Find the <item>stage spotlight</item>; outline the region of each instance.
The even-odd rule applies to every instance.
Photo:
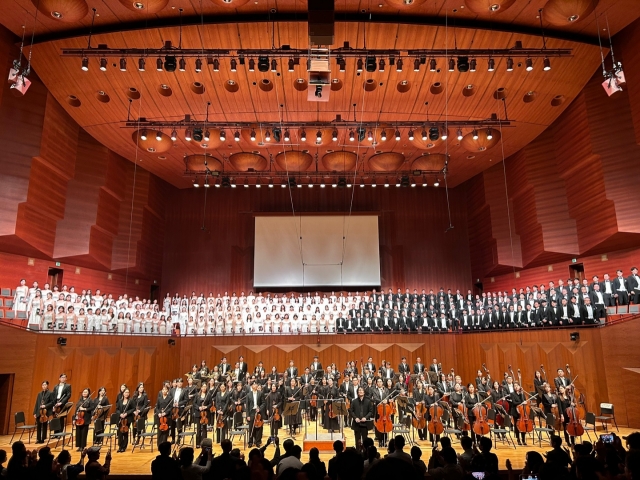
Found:
[[[213,71],[215,72],[219,72],[220,64],[219,60],[217,58],[212,60],[214,61],[212,62],[213,66]]]
[[[255,70],[255,60],[252,58],[250,58],[249,61],[249,65],[248,69],[250,72],[254,72]]]
[[[63,347],[67,345],[67,338],[65,337],[58,337],[57,340],[57,345],[61,346]]]
[[[359,58],[357,61],[357,72],[362,72],[363,70],[363,62],[362,58]]]
[[[184,58],[181,58],[179,62],[179,71],[184,72],[186,71],[186,62]]]
[[[281,139],[281,134],[282,132],[280,128],[279,127],[275,127],[273,131],[273,136],[274,140],[276,143],[280,143]]]
[[[177,131],[174,129],[173,129],[170,137],[172,141],[176,141],[177,139]]]
[[[430,61],[430,71],[432,72],[436,72],[437,68],[437,63],[435,58],[432,58]]]
[[[421,137],[423,141],[427,141],[428,140],[428,136],[426,131],[424,128],[421,133]]]
[[[430,127],[429,132],[429,139],[432,141],[437,141],[440,137],[440,132],[438,127],[436,126],[432,126],[434,127]]]
[[[289,130],[287,129],[285,129],[284,134],[284,141],[286,142],[290,141],[290,137]]]
[[[387,137],[386,135],[386,131],[384,130],[382,130],[381,135],[380,137],[381,141],[386,141]]]
[[[208,176],[205,176],[205,180],[204,187],[206,188],[210,188],[210,186]]]
[[[222,129],[221,128],[219,137],[221,142],[227,141],[226,140],[226,135],[224,129]]]
[[[319,129],[316,134],[316,143],[321,143],[322,139],[322,133]]]
[[[139,58],[138,65],[138,69],[140,72],[144,72],[145,70],[145,59],[143,58]]]
[[[265,141],[270,142],[271,138],[271,134],[269,130],[266,130],[265,135]]]
[[[468,57],[458,57],[457,61],[457,65],[458,71],[464,73],[464,72],[468,72],[470,68],[470,65]],[[474,65],[474,71],[475,69],[475,63]]]
[[[478,134],[477,130],[474,129],[472,133],[472,136],[473,140],[478,140]]]
[[[302,129],[300,133],[300,138],[302,142],[306,141],[306,133],[305,129]]]
[[[175,71],[177,67],[177,60],[175,56],[165,56],[164,65],[164,67],[165,71],[170,72],[175,72]]]
[[[103,58],[100,59],[100,67],[99,67],[102,72],[103,70],[103,72],[107,70],[107,59],[103,57]]]
[[[438,187],[440,183],[439,182],[438,178],[436,178],[436,181],[434,183],[434,187]]]
[[[344,58],[339,58],[337,62],[338,62],[340,72],[345,72],[346,70],[346,62]]]
[[[162,139],[162,134],[160,130],[159,129],[156,133],[156,137],[155,137],[157,141],[161,141]]]
[[[232,58],[230,62],[230,71],[232,72],[236,72],[237,70],[237,62],[235,58]]]
[[[176,341],[173,339],[168,339],[168,345],[170,346],[174,346],[176,345]]]
[[[579,342],[580,340],[580,336],[579,332],[571,332],[570,335],[570,340],[575,342]]]
[[[252,129],[250,133],[250,137],[251,141],[255,141],[256,139],[256,134],[255,130]]]
[[[294,70],[294,61],[291,57],[288,61],[288,70],[289,72],[293,72]]]
[[[462,131],[463,130],[459,129],[457,131],[457,140],[460,141],[461,141],[463,137],[462,132]]]
[[[200,184],[197,177],[196,177],[193,182],[194,189],[195,188],[199,188],[200,186]]]
[[[448,134],[446,129],[444,128],[442,128],[442,132],[440,137],[443,141],[447,139],[448,138]]]
[[[234,140],[237,142],[241,141],[240,140],[240,133],[239,131],[235,131],[234,136]]]
[[[472,72],[476,72],[477,63],[476,59],[471,59],[470,62],[469,67],[469,71]]]
[[[194,128],[193,133],[193,139],[198,142],[201,142],[203,139],[203,132],[202,128]]]
[[[282,187],[280,188],[286,188],[288,183],[286,179],[283,179],[283,180],[280,186]]]
[[[543,70],[546,71],[552,70],[551,69],[550,61],[548,57],[545,57],[543,61]]]
[[[310,179],[308,184],[308,188],[313,188],[314,186],[313,181],[314,180]]]
[[[360,188],[364,188],[365,186],[364,179],[361,179],[360,186]]]
[[[202,70],[202,60],[199,58],[197,58],[195,62],[195,71],[196,73],[200,73]]]
[[[493,138],[492,131],[489,127],[489,129],[487,129],[486,136],[487,140],[492,140]]]
[[[395,133],[395,139],[396,141],[400,141],[401,137],[400,131],[398,130],[396,130]]]
[[[269,69],[269,58],[266,56],[259,56],[258,59],[258,70],[261,72],[267,72]]]
[[[89,69],[89,61],[87,57],[83,57],[85,58],[82,58],[82,64],[81,69],[84,71],[88,71]]]
[[[531,71],[533,70],[533,63],[531,58],[529,57],[528,57],[525,62],[526,67],[526,71],[530,72]]]
[[[248,180],[246,177],[245,180],[244,185],[243,183],[244,188],[249,188]]]
[[[418,58],[417,57],[414,61],[414,72],[419,72],[420,70],[420,59]]]
[[[355,139],[354,131],[352,130],[350,130],[349,133],[349,140],[353,142]]]
[[[388,188],[390,184],[389,183],[388,176],[385,180],[384,187],[387,187]]]
[[[275,58],[271,60],[271,72],[277,72],[277,62]]]
[[[126,58],[122,57],[124,58],[121,58],[119,64],[120,62],[120,71],[124,71],[123,72],[127,70],[126,63]]]
[[[448,71],[451,72],[455,71],[455,60],[452,58],[450,58],[448,62]]]
[[[488,70],[489,72],[493,72],[495,69],[495,61],[493,58],[489,58],[488,63]]]
[[[403,70],[403,62],[401,58],[399,58],[396,63],[396,71],[398,72],[402,72]]]
[[[190,129],[186,129],[185,134],[185,140],[187,141],[191,141],[192,139],[191,131]]]
[[[508,57],[507,60],[507,69],[506,67],[507,72],[511,72],[513,71],[513,67],[514,63],[512,58],[510,57]]]
[[[408,176],[402,176],[401,181],[401,185],[402,187],[415,186],[415,182],[414,184],[411,184]]]
[[[210,133],[208,129],[204,131],[204,141],[209,142],[210,138]]]
[[[332,139],[334,142],[338,140],[338,131],[334,129],[332,135]]]
[[[367,135],[367,139],[370,141],[373,141],[373,135],[371,130],[370,129]]]
[[[385,63],[384,59],[380,59],[379,62],[379,70],[380,72],[384,72],[385,70]]]
[[[144,129],[141,131],[140,138],[141,140],[146,141],[147,139],[147,131],[148,130]]]
[[[326,186],[324,178],[321,180],[320,187],[321,188],[325,188]]]
[[[412,141],[414,140],[414,134],[413,130],[410,130],[408,136],[409,140]]]
[[[256,181],[255,187],[258,189],[261,188],[261,185],[259,177]]]
[[[268,188],[273,188],[274,186],[273,179],[270,179],[268,186]]]
[[[367,72],[372,73],[376,71],[377,67],[376,57],[374,56],[367,56],[366,58],[365,67]]]
[[[158,72],[162,72],[163,70],[163,62],[161,58],[157,58],[156,63],[156,69]]]

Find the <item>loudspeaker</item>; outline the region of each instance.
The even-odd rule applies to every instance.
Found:
[[[580,336],[579,332],[571,332],[570,335],[571,342],[572,341],[578,342],[580,340]]]

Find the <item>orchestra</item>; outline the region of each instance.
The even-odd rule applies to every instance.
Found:
[[[294,438],[314,422],[316,431],[323,430],[340,438],[345,428],[352,428],[357,446],[372,433],[381,448],[387,445],[390,433],[399,424],[413,430],[418,442],[428,442],[435,447],[446,428],[452,428],[455,435],[468,435],[474,443],[491,432],[491,426],[507,428],[507,433],[499,432],[499,438],[514,437],[513,445],[527,445],[527,436],[533,435],[533,421],[538,418],[563,433],[568,444],[574,444],[584,417],[584,395],[577,391],[569,366],[557,369],[557,376],[549,382],[542,364],[530,383],[535,393],[526,392],[519,369],[516,376],[510,364],[501,381],[492,378],[486,364],[477,370],[476,378],[465,384],[453,368],[447,375],[436,358],[427,368],[418,356],[412,368],[407,358],[402,357],[397,372],[392,369],[390,361],[382,360],[378,370],[371,357],[366,362],[348,361],[341,373],[332,362],[323,370],[317,355],[301,376],[293,361],[281,373],[275,365],[267,376],[261,362],[250,375],[243,357],[232,368],[225,357],[210,371],[204,360],[187,374],[187,387],[182,377],[164,383],[153,406],[141,381],[132,395],[126,384],[122,384],[114,406],[117,422],[118,453],[126,450],[130,441],[139,446],[140,436],[145,430],[147,416],[153,407],[154,425],[158,444],[171,439],[172,444],[181,444],[180,433],[192,428],[197,447],[209,436],[219,444],[228,437],[230,430],[247,429],[248,445],[259,447],[263,444],[263,432],[267,426],[271,437],[278,437],[283,426],[287,426],[287,435]],[[90,424],[94,427],[93,443],[99,444],[112,406],[102,386],[93,399],[90,388],[85,387],[76,403],[72,417],[76,433],[76,446],[79,451],[86,447]],[[44,381],[36,399],[33,412],[37,427],[37,443],[46,441],[48,421],[62,411],[71,393],[65,374],[60,374],[60,383],[50,390],[48,381]]]

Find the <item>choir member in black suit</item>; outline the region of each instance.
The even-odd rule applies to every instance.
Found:
[[[627,284],[629,295],[630,301],[636,305],[640,303],[640,277],[638,274],[638,268],[634,266],[631,269],[631,275],[627,277]]]
[[[44,381],[41,385],[42,390],[39,393],[36,400],[33,412],[34,417],[36,421],[37,439],[36,444],[43,444],[47,437],[48,418],[52,415],[52,408],[55,402],[53,394],[49,389],[49,381]],[[44,419],[41,411],[42,408],[44,411]]]
[[[617,270],[617,276],[613,282],[614,296],[617,300],[617,305],[628,305],[629,301],[629,286],[626,279],[623,276],[622,270]]]

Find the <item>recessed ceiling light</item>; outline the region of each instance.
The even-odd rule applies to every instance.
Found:
[[[165,90],[169,89],[169,86],[165,84],[162,84],[160,85],[161,89]]]
[[[63,14],[61,12],[57,11],[52,11],[51,14],[51,16],[57,19],[59,19],[63,18]]]
[[[489,8],[490,11],[494,12],[500,9],[500,5],[498,4],[491,4]]]
[[[156,151],[154,147],[148,147],[147,150],[152,153]]]
[[[574,14],[569,17],[568,16],[568,21],[570,22],[574,22],[578,20],[579,16]]]
[[[144,9],[144,4],[141,2],[133,2],[133,4],[134,8],[139,9]]]

